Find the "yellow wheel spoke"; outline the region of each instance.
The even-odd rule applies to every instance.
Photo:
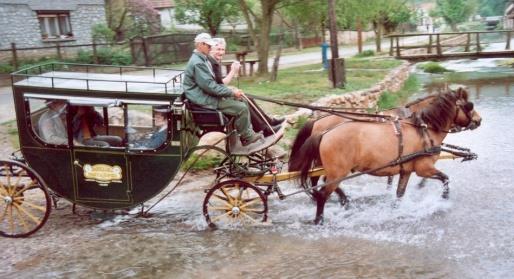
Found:
[[[1,216],[0,217],[0,224],[2,224],[5,217],[7,213],[8,208],[7,205],[6,205],[3,211]]]
[[[13,196],[17,196],[21,193],[25,191],[37,183],[34,182],[34,180],[31,180],[31,184],[30,182],[29,184],[25,186],[21,189],[15,192]]]
[[[240,208],[245,208],[249,206],[250,205],[254,204],[259,201],[261,201],[260,197],[257,197],[241,205]]]
[[[11,188],[12,184],[11,186],[11,173],[9,168],[8,165],[4,165],[7,171],[7,175],[6,176],[7,180],[7,184],[8,188]],[[12,194],[10,191],[9,194]]]
[[[213,206],[209,206],[208,209],[215,210],[226,211],[230,211],[231,209],[231,207],[223,207]]]
[[[25,231],[25,232],[29,232],[31,230],[28,227],[26,222],[25,219],[21,213],[19,208],[15,207],[16,210],[22,225],[24,227]]]
[[[35,209],[42,211],[42,212],[46,212],[47,208],[44,206],[37,205],[32,203],[33,202],[23,201],[23,205],[27,205]],[[15,201],[20,198],[21,198],[23,197],[19,197],[14,199]]]
[[[243,208],[245,209],[241,211],[246,212],[250,212],[261,213],[265,210],[264,209],[250,208]]]
[[[243,212],[240,213],[240,214],[245,217],[251,221],[256,224],[260,223],[259,222],[247,214]]]
[[[232,213],[231,212],[232,211],[227,212],[221,215],[215,217],[211,219],[212,224],[213,223],[216,222],[220,219],[224,217],[228,217],[228,215]]]
[[[229,202],[229,203],[234,204],[233,197],[229,194],[228,194],[224,188],[225,187],[221,187],[220,189],[227,198]]]
[[[41,220],[34,216],[22,207],[14,203],[13,204],[13,205],[26,215],[35,223],[38,224],[42,221]]]
[[[227,202],[225,198],[215,194],[212,195],[212,196],[217,198],[223,202],[223,203],[229,207],[233,207],[235,205],[228,203],[230,202]]]
[[[242,196],[244,191],[244,188],[240,188],[238,187],[239,192],[238,195],[237,199],[240,200],[242,200]]]
[[[13,206],[9,206],[8,215],[10,227],[10,231],[12,235],[13,234],[15,233],[15,226],[13,216],[13,212],[12,210]]]
[[[6,188],[4,187],[6,186],[0,185],[0,194],[5,193],[2,195],[7,196],[9,196],[9,194]]]

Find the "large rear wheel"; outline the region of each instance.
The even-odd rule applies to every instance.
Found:
[[[208,191],[203,204],[203,212],[207,222],[210,227],[240,225],[257,225],[267,221],[267,214],[268,210],[267,203],[267,198],[258,187],[246,182],[238,180],[228,180],[217,184]]]
[[[42,179],[29,167],[21,163],[14,161],[0,160],[0,235],[7,237],[25,237],[34,233],[42,227],[47,220],[51,210],[51,199]]]

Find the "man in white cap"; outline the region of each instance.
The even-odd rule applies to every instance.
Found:
[[[235,88],[231,89],[222,84],[216,82],[212,66],[207,57],[212,46],[216,45],[209,34],[205,33],[201,33],[194,38],[195,49],[186,67],[184,77],[183,85],[186,98],[193,103],[207,108],[219,110],[226,115],[233,116],[235,119],[234,123],[237,131],[239,133],[242,145],[245,146],[258,141],[263,138],[262,135],[254,132],[251,125],[249,110],[247,105],[243,100],[244,93],[240,90]]]

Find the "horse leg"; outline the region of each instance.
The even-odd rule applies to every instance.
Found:
[[[340,204],[342,207],[346,207],[347,206],[349,201],[348,198],[344,192],[340,187],[337,187],[335,190],[336,194],[338,195]]]
[[[339,202],[342,207],[345,207],[348,203],[348,198],[344,192],[340,187],[336,187],[335,191],[339,198]],[[317,183],[320,177],[311,177],[311,182],[313,186],[317,185]],[[323,181],[326,182],[326,177],[325,178],[324,176]]]
[[[391,189],[393,181],[393,176],[388,176],[387,182],[387,186],[386,189],[389,190]]]
[[[404,195],[411,173],[412,172],[407,172],[409,173],[400,173],[400,176],[397,188],[396,195],[399,200]]]
[[[442,172],[438,171],[432,178],[439,180],[443,183],[443,189],[442,198],[444,199],[448,199],[449,197],[449,178],[447,175]]]
[[[418,184],[418,189],[421,189],[425,187],[426,185],[427,178],[423,177],[419,183]]]
[[[316,215],[314,222],[315,225],[322,225],[323,223],[323,217],[324,207],[328,196],[326,193],[325,189],[322,189],[322,190],[314,192],[314,196],[317,204]]]

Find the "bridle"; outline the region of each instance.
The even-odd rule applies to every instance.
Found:
[[[472,102],[461,100],[463,99],[458,99],[455,107],[456,109],[454,118],[452,122],[457,126],[450,128],[448,132],[449,133],[454,133],[463,131],[468,130],[470,130],[473,124],[471,112],[473,111],[474,105]],[[461,110],[465,115],[468,121],[466,126],[461,126],[456,123],[457,118],[459,114],[459,110]]]

